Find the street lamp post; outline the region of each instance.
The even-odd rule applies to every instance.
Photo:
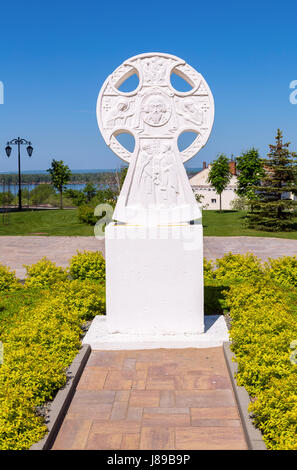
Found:
[[[20,154],[20,146],[23,145],[27,145],[27,152],[30,158],[33,152],[33,148],[30,141],[18,137],[18,138],[12,140],[8,142],[7,141],[7,146],[5,148],[6,153],[7,157],[10,157],[12,148],[11,149],[11,145],[17,145],[18,147],[18,180],[19,190],[18,194],[19,204],[19,210],[22,210],[21,188],[21,175]]]

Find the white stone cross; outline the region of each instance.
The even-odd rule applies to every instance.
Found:
[[[146,53],[132,57],[115,70],[105,81],[99,94],[97,104],[97,117],[100,130],[108,146],[123,160],[130,165],[112,219],[125,223],[146,225],[182,223],[201,218],[201,212],[194,196],[183,164],[191,158],[206,144],[212,128],[214,117],[214,104],[212,94],[203,76],[177,56],[161,53]],[[185,132],[193,132],[198,135],[189,147],[180,152],[178,148],[178,137]],[[170,80],[172,72],[181,77],[192,87],[190,91],[184,92],[177,91],[172,85]],[[134,137],[135,147],[132,153],[122,146],[117,139],[118,134],[129,133]],[[119,90],[124,81],[136,73],[139,79],[138,87],[133,92],[123,92]]]

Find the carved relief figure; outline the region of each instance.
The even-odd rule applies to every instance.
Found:
[[[153,150],[152,146],[148,144],[144,144],[140,151],[139,157],[141,168],[140,176],[138,183],[140,188],[141,186],[145,195],[149,195],[153,193],[152,188],[152,179],[153,181],[152,170]]]
[[[134,101],[130,101],[121,99],[111,108],[106,117],[106,128],[113,129],[111,128],[121,126],[126,127],[128,124],[128,119],[134,115],[133,105]]]
[[[141,148],[139,155],[139,163],[140,171],[138,181],[137,193],[142,195],[141,202],[145,205],[150,203],[165,204],[175,204],[179,193],[177,171],[174,153],[169,144],[161,144],[157,141],[152,144],[144,144]]]
[[[144,84],[149,85],[159,85],[163,83],[165,79],[166,72],[166,68],[164,62],[161,58],[157,57],[153,57],[155,58],[146,59],[142,61],[143,66]]]
[[[162,173],[161,188],[160,188],[163,193],[163,199],[167,200],[171,203],[175,204],[179,192],[178,183],[177,171],[174,153],[171,148],[171,145],[167,144],[161,144],[161,154],[162,158],[161,161]]]
[[[195,101],[190,98],[186,98],[181,100],[176,99],[175,101],[176,107],[176,112],[188,123],[195,124],[193,125],[199,126],[203,124],[204,118],[203,111],[199,106],[199,105],[194,102]]]
[[[153,126],[159,126],[164,124],[167,120],[168,109],[165,102],[161,98],[157,96],[153,96],[148,100],[143,108],[143,118],[145,122]]]

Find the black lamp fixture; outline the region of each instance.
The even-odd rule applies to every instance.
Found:
[[[7,157],[10,157],[12,149],[12,148],[9,144],[8,142],[7,145],[5,148],[6,153]]]
[[[31,142],[24,139],[18,137],[14,139],[9,142],[7,142],[7,146],[5,148],[6,153],[7,157],[10,157],[12,149],[11,145],[17,145],[18,147],[18,171],[19,189],[18,193],[19,205],[19,210],[22,210],[21,191],[21,178],[20,157],[20,146],[23,145],[27,145],[27,152],[29,157],[31,157],[33,152],[33,148]]]
[[[29,142],[29,145],[27,147],[27,152],[29,156],[30,157],[31,157],[33,152],[33,148],[31,144],[31,142]]]

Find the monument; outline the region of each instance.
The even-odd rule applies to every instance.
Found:
[[[100,130],[106,143],[117,156],[130,165],[113,215],[113,221],[107,225],[105,232],[106,272],[106,299],[107,305],[105,327],[108,334],[129,335],[137,337],[179,335],[199,335],[204,332],[203,291],[203,247],[202,214],[190,186],[184,165],[191,158],[205,145],[211,132],[214,116],[214,104],[212,94],[203,76],[179,57],[163,53],[145,53],[133,57],[123,63],[106,79],[99,94],[97,104],[97,117]],[[185,132],[196,133],[196,138],[189,147],[180,152],[178,146],[178,137]],[[191,86],[190,91],[182,92],[175,89],[171,82],[172,72],[181,77]],[[118,88],[133,74],[138,75],[139,83],[135,91],[123,92]],[[134,137],[135,147],[133,152],[128,151],[116,138],[123,133],[129,133]]]

